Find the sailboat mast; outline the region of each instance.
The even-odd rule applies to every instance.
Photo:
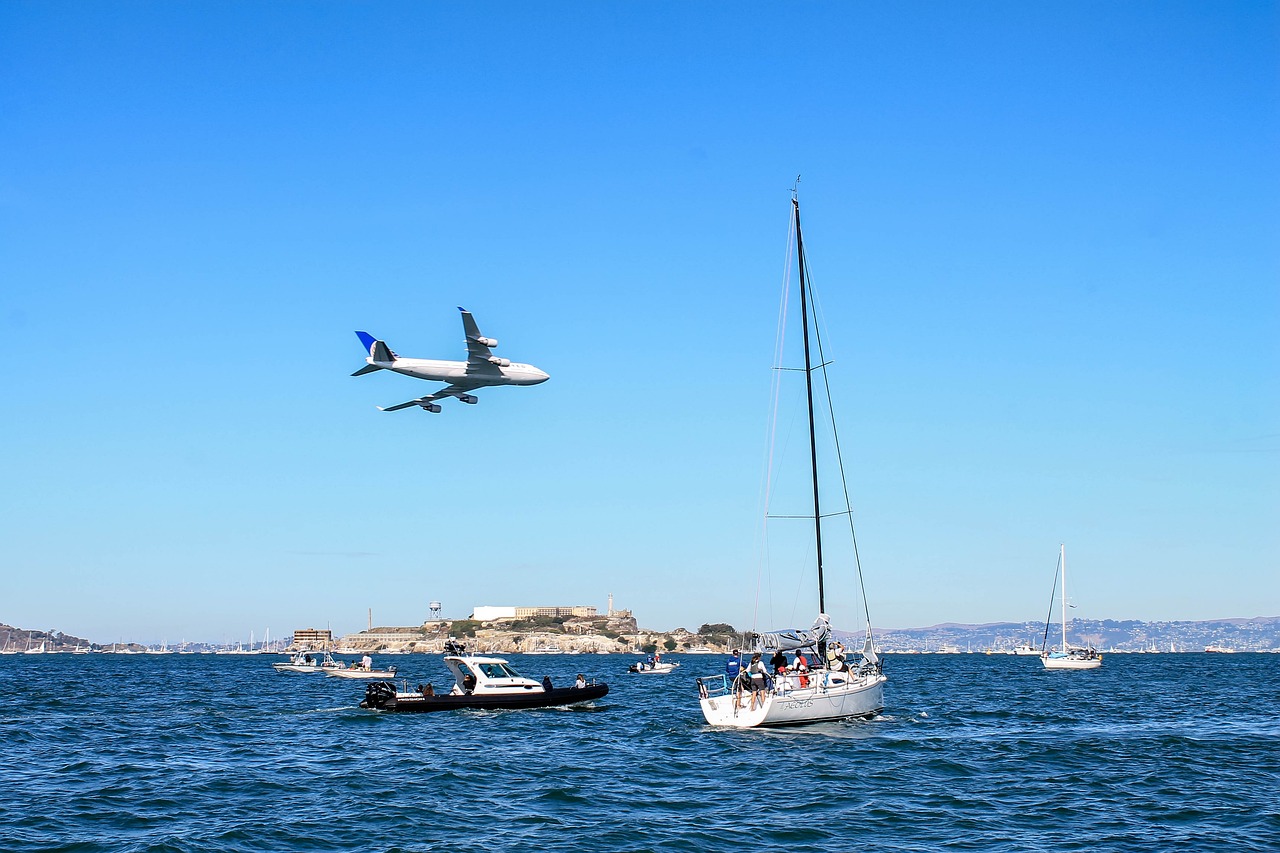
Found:
[[[812,480],[819,605],[819,613],[826,613],[824,585],[817,457],[809,331],[809,317],[807,303],[808,284],[805,265],[798,200],[793,194],[793,206],[795,221],[799,279],[805,365],[805,373]]]
[[[1066,614],[1067,604],[1065,557],[1065,545],[1060,543],[1060,558],[1062,565],[1062,651],[1064,654],[1068,651],[1067,646]]]

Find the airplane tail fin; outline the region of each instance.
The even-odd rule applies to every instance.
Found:
[[[356,331],[357,335],[368,352],[371,359],[375,362],[394,362],[398,356],[382,341],[374,338],[365,331]],[[383,368],[376,364],[368,364],[351,375],[358,376],[374,372]]]

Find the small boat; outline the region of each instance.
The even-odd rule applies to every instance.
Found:
[[[1007,652],[1007,654],[1017,656],[1040,656],[1041,650],[1033,646],[1029,643],[1024,643],[1014,647],[1012,650]]]
[[[325,672],[343,669],[343,664],[337,661],[326,651],[320,656],[313,655],[307,649],[296,653],[288,662],[278,663],[273,663],[272,667],[279,672],[289,672],[310,673]]]
[[[704,645],[687,647],[684,652],[686,654],[699,654],[704,655],[715,654],[714,650]]]
[[[1209,653],[1224,653],[1228,654],[1235,653],[1236,649],[1228,647],[1215,645],[1209,645],[1205,647],[1204,652]]]
[[[645,674],[657,674],[670,673],[680,667],[679,662],[662,662],[659,657],[651,660],[641,661],[632,664],[628,670],[629,673]]]
[[[525,653],[528,654],[545,655],[556,654],[562,654],[566,653],[557,645],[553,644],[541,644]]]
[[[426,712],[462,709],[507,710],[579,705],[604,697],[608,692],[607,684],[582,679],[573,687],[553,687],[547,677],[541,683],[521,676],[504,658],[450,653],[443,658],[454,679],[454,684],[447,693],[437,693],[431,684],[419,685],[412,691],[398,691],[392,681],[377,681],[367,685],[365,696],[359,707],[374,710],[392,712]]]
[[[1041,660],[1044,668],[1054,670],[1083,670],[1100,668],[1102,661],[1102,655],[1092,648],[1070,647],[1067,642],[1067,622],[1066,618],[1067,602],[1065,571],[1065,546],[1061,544],[1058,569],[1055,573],[1055,586],[1059,573],[1062,579],[1061,617],[1062,623],[1062,641],[1060,649],[1055,651],[1046,650],[1041,653]],[[1047,618],[1045,632],[1046,644],[1049,622]],[[1051,619],[1052,601],[1051,597],[1050,614]]]
[[[373,669],[371,663],[367,665],[361,662],[353,662],[350,666],[345,668],[341,667],[323,670],[329,676],[351,679],[385,679],[394,678],[397,667],[393,665],[384,670]]]

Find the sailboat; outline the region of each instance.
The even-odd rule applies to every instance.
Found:
[[[1094,669],[1101,666],[1103,656],[1091,648],[1068,647],[1066,634],[1067,606],[1065,557],[1065,545],[1060,545],[1059,569],[1062,581],[1061,617],[1062,625],[1062,641],[1059,651],[1051,651],[1046,648],[1041,652],[1041,659],[1045,669],[1062,670],[1075,670]],[[1046,621],[1045,638],[1046,645],[1052,606],[1051,596],[1050,614]],[[1059,573],[1055,572],[1055,584]]]
[[[826,611],[818,462],[814,412],[814,371],[825,370],[821,337],[814,326],[820,364],[814,367],[810,349],[810,312],[812,297],[802,238],[798,194],[793,189],[792,204],[795,255],[802,319],[812,492],[812,514],[817,574],[818,616],[810,630],[791,629],[755,635],[756,659],[761,661],[771,653],[811,650],[809,669],[796,677],[782,676],[753,683],[739,679],[732,684],[726,675],[697,678],[701,711],[709,725],[742,728],[788,726],[844,719],[873,717],[883,709],[883,685],[887,681],[873,639],[868,610],[865,642],[860,655],[850,654],[847,661],[835,653],[841,647],[832,640],[830,619]],[[848,516],[852,539],[852,511],[845,488],[845,511],[832,514]],[[823,375],[829,406],[831,396]],[[839,461],[838,441],[834,446]],[[852,553],[857,554],[855,539]]]

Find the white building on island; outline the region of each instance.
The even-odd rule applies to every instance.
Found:
[[[597,609],[593,606],[578,605],[574,606],[527,607],[505,606],[476,606],[469,618],[481,622],[524,619],[540,616],[551,617],[571,617],[588,618],[597,616]]]

